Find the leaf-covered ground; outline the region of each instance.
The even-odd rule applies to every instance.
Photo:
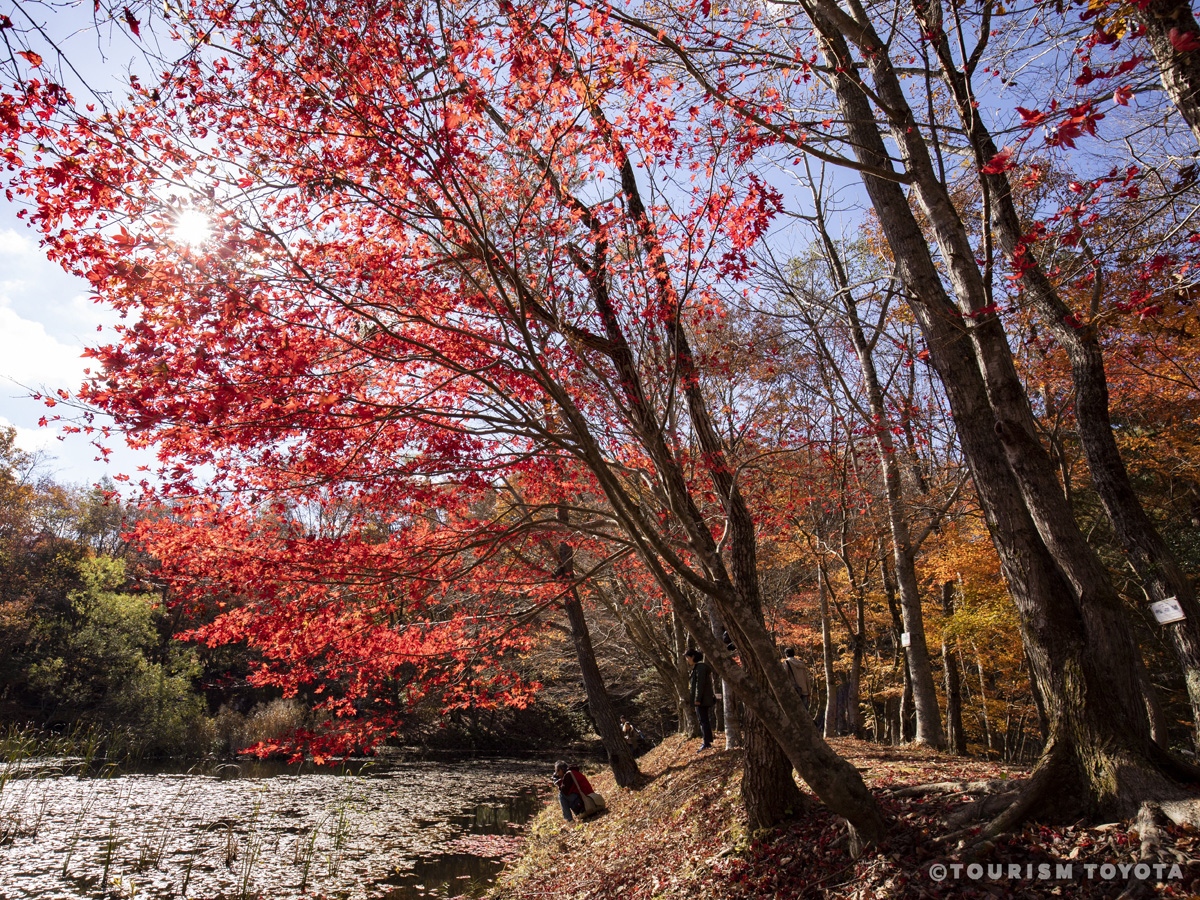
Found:
[[[914,749],[886,748],[846,739],[833,741],[835,748],[860,768],[895,823],[886,848],[853,861],[846,846],[845,828],[820,806],[780,830],[751,836],[739,808],[740,754],[735,751],[696,753],[697,742],[673,737],[639,760],[648,782],[638,790],[617,790],[607,773],[588,776],[609,801],[609,810],[573,827],[563,823],[555,800],[530,827],[529,844],[489,895],[497,900],[572,898],[576,900],[693,900],[737,898],[1048,897],[1115,898],[1129,890],[1128,896],[1197,897],[1200,890],[1200,834],[1183,828],[1166,831],[1168,842],[1183,857],[1179,865],[1136,869],[1138,842],[1130,823],[1057,827],[1031,826],[1001,841],[979,859],[959,858],[935,840],[946,833],[944,818],[966,799],[894,796],[895,788],[932,782],[1023,777],[1019,768]]]

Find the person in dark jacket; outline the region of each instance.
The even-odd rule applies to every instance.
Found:
[[[699,720],[702,738],[702,744],[698,752],[710,749],[712,745],[711,711],[715,703],[715,694],[710,666],[703,661],[703,653],[696,648],[685,653],[691,667],[689,687],[691,701],[695,709]]]

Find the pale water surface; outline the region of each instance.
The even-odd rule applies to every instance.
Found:
[[[62,766],[27,767],[18,777],[0,777],[0,900],[82,900],[101,897],[212,900],[336,897],[351,900],[409,900],[455,896],[477,889],[495,877],[505,860],[519,849],[521,825],[550,798],[545,779],[549,766],[543,762],[474,760],[450,763],[400,763],[351,773],[249,762],[187,773],[114,773],[104,777],[65,774]]]

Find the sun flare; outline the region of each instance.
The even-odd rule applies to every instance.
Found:
[[[211,235],[211,223],[208,217],[200,211],[188,209],[184,211],[177,217],[174,229],[174,238],[177,242],[195,246],[199,245],[206,241]]]

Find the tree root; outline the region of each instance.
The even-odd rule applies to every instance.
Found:
[[[1140,807],[1135,826],[1139,837],[1142,860],[1148,862],[1164,860],[1169,856],[1176,862],[1188,862],[1187,858],[1172,848],[1163,845],[1161,829],[1172,824],[1189,826],[1195,828],[1200,827],[1200,799],[1183,800],[1145,801]]]
[[[1172,754],[1155,744],[1151,748],[1151,759],[1165,772],[1178,781],[1185,783],[1200,783],[1200,765]]]
[[[1140,841],[1140,857],[1142,861],[1155,861],[1161,858],[1163,850],[1161,828],[1170,822],[1160,805],[1156,803],[1146,802],[1141,805],[1136,821],[1136,828]]]
[[[979,798],[954,810],[946,819],[946,824],[952,834],[943,840],[949,841],[961,836],[977,821],[997,815],[1015,801],[1025,780],[999,779],[988,780],[935,782],[896,789],[891,793],[898,797],[921,796],[940,794],[944,800],[952,800],[958,797],[978,796]]]
[[[840,845],[844,842],[848,844],[848,851],[851,859],[858,860],[863,856],[867,848],[871,845],[870,841],[865,840],[861,833],[847,819],[846,823],[847,829],[847,833],[834,841],[834,846]]]
[[[1017,800],[1020,792],[1014,790],[999,794],[992,794],[957,809],[946,819],[946,823],[949,828],[957,831],[968,828],[978,821],[994,817],[1000,814]]]
[[[892,790],[892,795],[897,797],[920,796],[937,793],[944,794],[990,794],[1000,792],[1010,792],[1019,782],[1014,779],[992,779],[988,780],[936,782],[910,786]]]
[[[1167,862],[1188,865],[1192,862],[1183,854],[1164,843],[1162,829],[1173,823],[1196,825],[1200,820],[1200,800],[1158,802],[1148,801],[1142,803],[1131,831],[1136,831],[1139,843],[1138,861],[1151,864]],[[1117,900],[1136,900],[1150,893],[1150,884],[1142,880],[1132,879]]]
[[[1024,820],[1050,790],[1056,778],[1059,767],[1057,763],[1058,756],[1051,751],[1052,755],[1034,771],[1029,780],[1015,790],[986,797],[970,805],[954,815],[950,824],[959,828],[940,840],[945,843],[958,842],[958,851],[963,852],[973,852],[990,843],[995,837],[1013,830],[1020,822]],[[966,840],[973,822],[994,815],[991,821],[986,824],[979,833]]]
[[[1189,799],[1181,800],[1161,801],[1159,805],[1164,813],[1171,822],[1177,825],[1187,825],[1200,829],[1200,799]]]
[[[936,843],[953,846],[962,855],[978,855],[989,850],[995,838],[1012,831],[1030,816],[1044,809],[1056,816],[1097,813],[1075,789],[1083,776],[1072,765],[1072,756],[1059,745],[1051,744],[1028,780],[1019,784],[1004,780],[943,782],[912,786],[894,791],[897,796],[976,794],[982,796],[952,812],[946,819],[948,833]],[[1200,798],[1184,784],[1200,780],[1200,767],[1161,751],[1152,751],[1144,768],[1135,760],[1114,757],[1112,777],[1118,779],[1116,797],[1110,797],[1105,808],[1123,821],[1135,819],[1129,826],[1139,840],[1138,862],[1188,864],[1192,862],[1164,843],[1162,828],[1172,823],[1200,828]],[[1140,886],[1131,882],[1127,889],[1128,898],[1139,896]],[[978,822],[991,819],[978,829]]]

